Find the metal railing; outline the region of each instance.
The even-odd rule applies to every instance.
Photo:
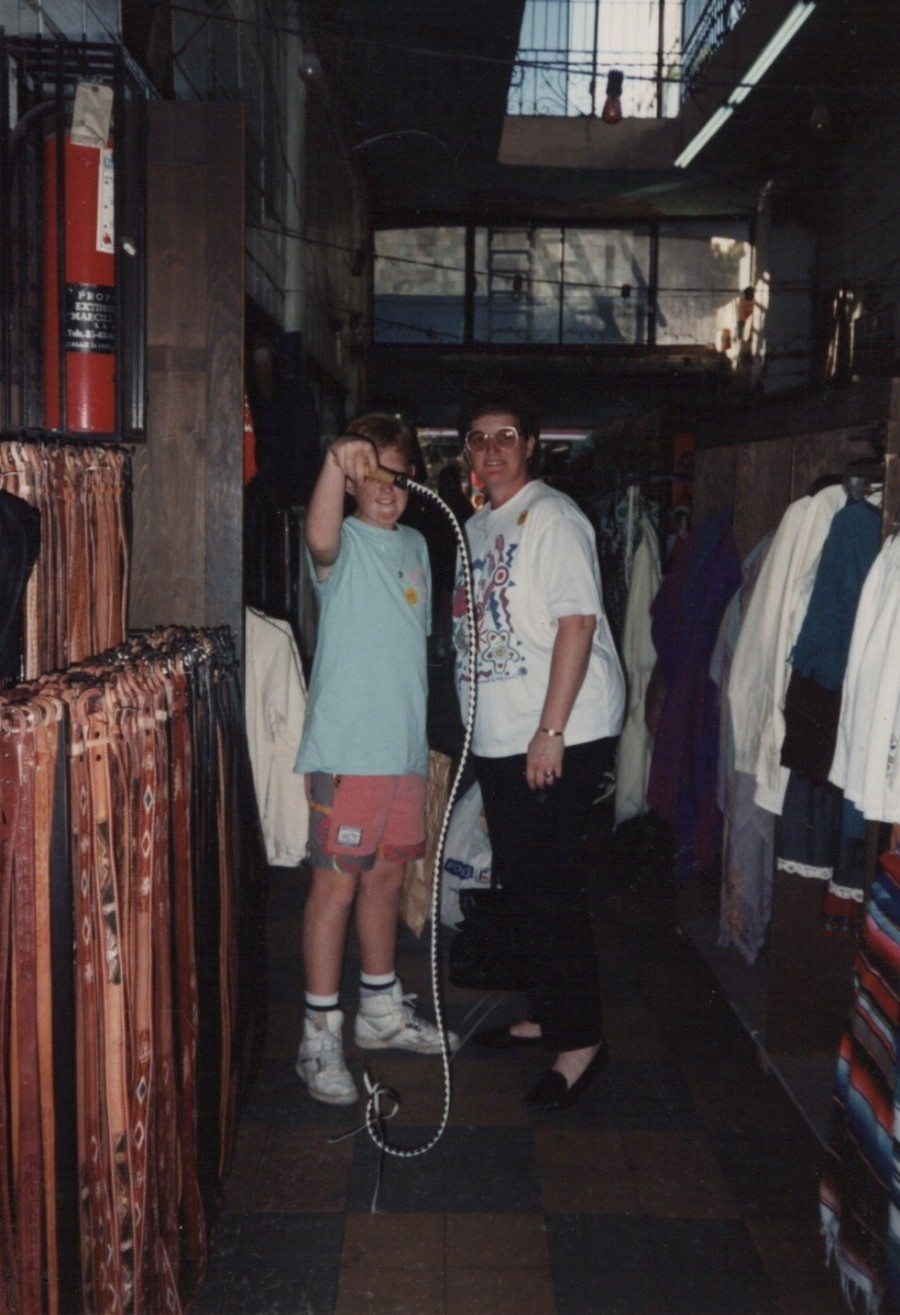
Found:
[[[710,57],[720,46],[749,8],[751,0],[684,0],[682,28],[682,97],[686,97],[697,84]]]
[[[599,116],[605,102],[608,71],[613,67],[624,72],[626,87],[625,114],[634,117],[653,117],[671,112],[664,84],[677,57],[677,23],[667,22],[666,13],[676,13],[681,0],[594,0],[529,0],[524,13],[521,36],[508,97],[508,112],[514,115]]]

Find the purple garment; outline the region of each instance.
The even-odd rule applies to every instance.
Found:
[[[719,745],[719,694],[708,670],[726,605],[742,582],[741,563],[732,530],[731,512],[719,513],[692,532],[683,551],[664,580],[653,606],[652,636],[665,689],[649,776],[647,802],[675,831],[675,879],[681,882],[698,872],[710,869],[721,854],[722,818],[716,797],[716,776]]]

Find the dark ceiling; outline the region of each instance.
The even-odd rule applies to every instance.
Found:
[[[425,170],[447,178],[458,167],[496,162],[505,113],[507,94],[525,0],[491,0],[478,6],[468,0],[316,0],[314,37],[330,78],[343,101],[351,135],[364,167],[375,212],[406,206],[406,191]]]
[[[688,170],[664,168],[616,170],[500,165],[497,158],[524,0],[490,0],[477,6],[470,0],[314,0],[307,10],[326,71],[339,96],[367,178],[375,223],[412,222],[426,218],[531,219],[719,215],[752,210],[762,185],[773,186],[794,218],[808,220],[807,206],[836,158],[835,147],[866,131],[867,119],[895,100],[900,44],[899,0],[820,0],[813,15],[764,80]],[[718,86],[698,87],[698,96],[713,106],[745,71],[727,66]],[[810,126],[811,109],[824,99],[831,116],[829,129],[817,133]]]

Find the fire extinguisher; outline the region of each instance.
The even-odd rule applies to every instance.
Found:
[[[47,428],[71,432],[112,433],[116,426],[115,372],[116,368],[116,318],[113,151],[111,141],[101,147],[75,144],[66,132],[61,151],[55,135],[47,138],[44,145],[45,255],[44,306],[44,423]],[[63,188],[62,224],[59,220],[59,156],[62,160]],[[64,254],[64,298],[60,297],[60,240]],[[65,368],[65,394],[61,386],[61,358]]]

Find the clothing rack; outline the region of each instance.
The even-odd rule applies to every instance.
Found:
[[[232,639],[226,630],[170,627],[134,636],[98,657],[4,692],[0,701],[0,1046],[8,1062],[0,1068],[0,1312],[115,1315],[183,1311],[203,1280],[221,1184],[232,1154],[241,1081],[265,1025],[240,974],[259,969],[259,947],[250,939],[263,927],[264,859],[255,815]]]

